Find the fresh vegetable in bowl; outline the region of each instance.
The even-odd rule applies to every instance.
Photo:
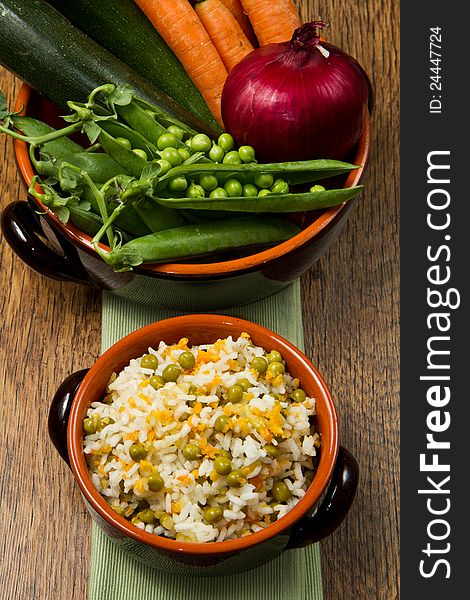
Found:
[[[370,98],[370,83],[365,72],[356,60],[334,45],[320,39],[320,34],[326,23],[319,21],[303,24],[296,30],[290,41],[267,45],[252,52],[231,71],[224,86],[222,97],[222,115],[225,126],[239,145],[249,144],[255,147],[259,158],[267,162],[321,158],[344,159],[356,144],[363,130]]]
[[[72,113],[64,118],[69,123],[62,131],[36,125],[36,133],[30,120],[7,110],[4,97],[0,113],[0,130],[30,145],[30,159],[37,173],[30,185],[30,193],[65,223],[70,219],[85,228],[87,215],[93,219],[85,231],[92,237],[92,248],[117,271],[128,270],[143,263],[153,263],[223,252],[230,249],[279,243],[296,235],[301,229],[281,214],[307,211],[342,204],[360,193],[362,186],[327,190],[311,183],[355,170],[355,165],[338,161],[320,160],[262,164],[256,161],[254,148],[246,145],[236,149],[231,134],[223,133],[216,140],[187,126],[158,107],[137,97],[129,86],[106,84],[94,89],[85,103],[68,101]],[[80,131],[88,136],[91,146],[85,149],[75,145],[66,136]],[[310,191],[291,190],[291,186],[309,183]],[[107,247],[101,243],[106,235]],[[15,128],[24,129],[22,135]]]

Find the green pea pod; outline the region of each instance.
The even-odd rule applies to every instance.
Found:
[[[24,136],[35,137],[42,136],[50,133],[56,131],[54,128],[41,121],[29,117],[25,117],[14,115],[12,118],[13,125],[22,132]],[[42,145],[41,148],[53,157],[58,158],[71,155],[79,152],[83,152],[84,148],[65,136],[61,138]]]
[[[125,270],[142,263],[155,263],[210,254],[244,246],[262,245],[276,243],[286,240],[299,233],[300,229],[288,220],[266,216],[249,216],[208,222],[196,225],[188,225],[154,233],[131,241],[116,249],[106,254],[100,253],[108,264],[113,264],[117,270]]]
[[[281,194],[269,194],[265,196],[220,198],[175,198],[171,199],[165,198],[154,198],[162,206],[178,209],[229,211],[257,213],[266,213],[270,212],[281,213],[303,212],[335,206],[351,200],[361,192],[364,186],[303,193]]]
[[[135,211],[147,228],[152,232],[156,232],[181,226],[187,223],[183,215],[173,209],[158,205],[152,200],[148,198],[145,198],[132,205]]]
[[[175,125],[181,128],[187,135],[193,136],[200,132],[189,126],[185,123],[173,117],[158,107],[143,99],[135,97],[133,101],[137,103],[142,108],[146,110],[150,110],[155,113],[155,117],[158,122],[165,127],[169,127],[171,125]],[[218,134],[222,133],[222,131],[219,127],[214,125],[214,130]]]
[[[220,184],[231,178],[235,178],[244,183],[250,183],[256,175],[263,174],[280,175],[290,186],[302,183],[307,183],[347,173],[360,167],[352,164],[334,160],[318,159],[320,160],[297,161],[281,163],[269,163],[265,164],[255,163],[249,163],[237,165],[225,164],[213,164],[197,163],[190,165],[182,165],[169,170],[160,180],[158,189],[162,189],[166,184],[166,180],[180,175],[195,177],[205,174],[212,174],[216,176]]]
[[[129,204],[121,214],[115,219],[115,225],[121,230],[127,233],[132,237],[141,237],[152,232],[150,228],[146,226],[132,204]],[[98,216],[100,212],[99,207],[95,196],[87,185],[83,190],[81,197],[81,199],[89,202],[92,210]],[[108,203],[108,212],[111,213],[116,207],[119,204],[115,201]],[[98,189],[102,187],[102,184],[97,184]],[[109,192],[112,193],[112,188],[109,188]]]
[[[134,101],[132,101],[129,105],[116,107],[119,115],[127,124],[131,128],[139,133],[148,140],[154,144],[155,144],[159,137],[167,132],[166,128],[159,124],[152,115],[151,115]]]
[[[76,207],[70,209],[70,220],[78,229],[92,237],[99,231],[103,223],[101,218],[93,212],[84,210]],[[125,232],[119,229],[114,230],[120,231],[122,239],[126,242],[130,241],[132,238]]]
[[[133,176],[134,177],[139,178],[143,170],[147,164],[147,161],[130,150],[118,141],[116,141],[114,137],[101,128],[98,140],[105,152],[113,158],[122,168],[122,172]]]
[[[37,171],[41,176],[57,177],[61,165],[65,162],[73,165],[88,173],[93,182],[97,182],[106,181],[119,174],[123,174],[124,170],[112,157],[104,153],[97,153],[87,152],[83,151],[69,155],[53,156],[53,161],[37,161],[36,166]]]
[[[126,139],[130,142],[132,149],[141,149],[147,153],[149,160],[153,158],[159,158],[157,147],[145,137],[139,133],[139,132],[124,124],[116,121],[108,120],[110,121],[101,121],[100,124],[101,128],[114,138],[122,137]]]

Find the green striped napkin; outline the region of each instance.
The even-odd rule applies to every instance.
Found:
[[[93,523],[89,591],[89,600],[286,600],[323,600],[319,544],[302,549],[286,551],[272,561],[253,570],[225,577],[181,577],[157,571],[133,559],[123,552]],[[300,286],[299,281],[273,296],[253,304],[219,312],[253,321],[277,332],[299,347],[303,348],[303,331],[301,309]],[[129,303],[109,293],[104,293],[102,313],[102,352],[121,338],[136,329],[152,322],[175,316],[179,313]]]

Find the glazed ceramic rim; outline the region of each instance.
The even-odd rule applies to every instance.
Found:
[[[316,220],[298,234],[288,240],[266,250],[245,257],[222,262],[190,264],[176,263],[171,263],[140,265],[138,270],[148,275],[165,275],[189,277],[194,276],[212,276],[234,274],[263,265],[277,259],[294,251],[322,232],[346,208],[346,203],[324,210]],[[349,174],[343,187],[353,187],[359,183],[368,160],[370,148],[370,120],[369,113],[367,110],[363,132],[358,143],[354,162],[361,166]],[[35,200],[48,215],[59,229],[74,243],[96,256],[90,237],[82,232],[71,223],[64,225],[54,213],[36,199]],[[14,140],[14,149],[18,166],[23,178],[29,185],[35,173],[29,155],[26,143],[18,140]],[[31,93],[31,89],[27,84],[23,84],[17,97],[14,110],[19,111],[27,108]],[[110,250],[106,245],[100,245],[105,250]],[[40,194],[42,189],[37,185],[37,189]]]
[[[288,530],[316,504],[327,487],[333,472],[339,448],[338,419],[333,399],[320,373],[303,353],[283,337],[253,322],[225,315],[196,314],[175,317],[150,324],[133,332],[120,340],[100,356],[90,369],[81,383],[73,401],[68,422],[67,443],[71,467],[83,494],[90,505],[104,520],[122,534],[159,550],[186,555],[214,555],[237,552],[266,541]],[[220,330],[220,336],[224,337],[235,331],[245,331],[250,334],[255,344],[266,346],[272,342],[280,350],[289,367],[289,363],[296,362],[296,371],[302,371],[301,380],[302,384],[308,391],[310,382],[315,383],[321,393],[316,395],[316,401],[322,403],[325,411],[329,441],[328,447],[322,446],[320,459],[314,479],[306,493],[292,509],[283,517],[260,531],[238,539],[203,543],[183,542],[149,533],[141,530],[113,511],[95,488],[89,475],[83,450],[83,432],[82,425],[83,405],[87,406],[94,399],[86,397],[94,379],[108,362],[116,363],[116,358],[127,348],[138,342],[144,336],[152,334],[158,342],[161,338],[160,332],[200,325],[211,326]]]

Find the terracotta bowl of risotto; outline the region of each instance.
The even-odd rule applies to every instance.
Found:
[[[186,311],[209,311],[252,302],[273,294],[294,281],[322,256],[339,235],[356,204],[355,200],[330,208],[297,214],[296,222],[302,230],[289,240],[268,248],[255,249],[241,254],[237,251],[213,259],[207,258],[195,261],[142,265],[129,272],[117,273],[96,254],[89,236],[71,223],[63,224],[58,217],[38,200],[30,197],[29,202],[17,201],[4,208],[2,215],[2,228],[5,239],[19,257],[29,266],[44,276],[57,280],[79,283],[95,288],[108,290],[125,299],[155,306]],[[64,126],[57,108],[24,84],[17,99],[15,110],[24,109],[24,114],[44,121],[56,127]],[[362,135],[352,153],[346,160],[360,167],[347,175],[336,178],[330,187],[352,187],[359,184],[368,161],[370,142],[370,121],[367,113]],[[16,140],[14,146],[19,172],[28,187],[35,173],[26,143]]]
[[[348,514],[357,488],[358,466],[353,456],[339,445],[337,416],[332,397],[320,374],[304,354],[284,338],[252,322],[221,315],[188,315],[160,321],[135,331],[112,346],[90,368],[67,377],[54,396],[49,415],[49,435],[63,459],[69,464],[92,518],[111,539],[130,555],[157,569],[184,575],[225,575],[256,567],[284,551],[314,543],[331,534]]]

